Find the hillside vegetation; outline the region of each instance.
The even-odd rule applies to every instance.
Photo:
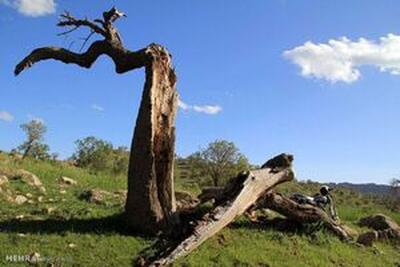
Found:
[[[0,157],[0,175],[6,175],[8,182],[0,183],[0,266],[26,266],[27,262],[20,259],[13,260],[9,257],[38,254],[42,260],[39,265],[48,266],[131,266],[141,252],[150,247],[155,240],[133,235],[125,230],[121,216],[123,211],[126,186],[125,175],[112,176],[100,173],[94,174],[84,169],[74,167],[62,162],[27,159],[21,160],[2,153]],[[322,230],[312,233],[288,233],[275,230],[261,224],[253,224],[243,217],[208,241],[188,257],[177,262],[176,266],[369,266],[400,266],[400,244],[389,242],[378,242],[374,247],[362,247],[355,244],[342,242],[328,232]],[[339,189],[332,194],[336,197],[340,218],[349,225],[362,232],[368,230],[359,228],[355,223],[361,217],[378,213],[384,213],[400,223],[400,215],[385,208],[379,200],[344,189]],[[305,183],[291,182],[279,186],[277,190],[286,194],[293,192],[302,192],[312,194],[318,191],[318,183]],[[178,178],[177,189],[198,194],[199,187]],[[34,184],[28,174],[24,170],[37,176],[42,184]]]

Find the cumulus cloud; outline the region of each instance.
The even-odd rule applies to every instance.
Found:
[[[190,105],[180,100],[179,99],[178,106],[184,111],[192,111],[200,113],[204,113],[206,114],[213,115],[217,114],[222,111],[222,107],[218,105]]]
[[[400,75],[400,35],[389,34],[376,41],[361,38],[356,41],[352,41],[345,37],[330,40],[326,43],[314,43],[309,41],[302,45],[294,48],[290,50],[284,51],[283,56],[301,67],[301,75],[307,77],[312,77],[320,79],[324,79],[334,83],[340,81],[347,83],[351,83],[356,81],[361,77],[360,66],[372,66],[377,68],[381,71],[396,75]]]
[[[92,104],[91,107],[92,109],[99,112],[103,112],[105,109],[101,106],[96,104]]]
[[[0,120],[7,121],[5,122],[10,122],[14,120],[14,116],[8,112],[6,111],[0,111]]]
[[[36,17],[47,15],[55,13],[56,9],[56,4],[54,0],[0,0],[0,3],[11,7],[15,9],[20,13],[27,16]]]

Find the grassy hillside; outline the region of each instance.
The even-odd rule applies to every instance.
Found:
[[[126,179],[122,177],[113,177],[91,174],[87,171],[59,163],[14,160],[4,154],[0,154],[0,175],[5,174],[10,178],[8,183],[1,185],[0,198],[0,266],[27,266],[26,262],[10,262],[10,255],[28,255],[35,252],[40,254],[42,258],[59,266],[130,266],[138,254],[152,244],[153,240],[129,235],[124,229],[119,216],[123,209],[123,198],[118,195],[122,190],[126,190]],[[175,266],[396,266],[400,265],[400,249],[398,244],[380,242],[371,248],[365,248],[352,244],[344,244],[328,232],[322,231],[309,235],[298,233],[284,233],[264,227],[251,225],[245,218],[241,218],[236,222],[208,241],[188,257],[179,261]],[[374,200],[348,190],[341,189],[333,194],[338,200],[340,218],[356,229],[366,231],[354,225],[359,217],[377,213],[385,213],[400,223],[400,215],[387,210]],[[293,182],[278,186],[281,192],[300,192],[313,193],[317,191],[318,184],[310,183],[303,184]],[[37,175],[46,189],[45,194],[37,187],[28,185],[19,175],[18,169],[24,169]],[[99,189],[108,192],[104,200],[96,203],[82,198],[82,194],[89,189]],[[177,181],[177,189],[195,192],[199,189],[182,181]],[[76,185],[65,186],[58,180],[62,175],[78,181]],[[10,200],[18,195],[25,196],[28,201],[19,205]],[[38,266],[47,266],[45,261]]]

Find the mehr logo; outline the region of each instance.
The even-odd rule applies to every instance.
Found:
[[[35,252],[28,255],[6,255],[4,259],[8,262],[20,263],[18,262],[27,262],[33,265],[35,265],[41,262],[53,262],[51,263],[60,262],[68,262],[66,261],[72,262],[72,258],[68,257],[58,257],[44,256],[42,257],[39,253]]]

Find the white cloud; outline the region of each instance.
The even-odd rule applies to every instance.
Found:
[[[188,111],[190,108],[190,106],[182,101],[180,99],[178,102],[178,107],[185,111]]]
[[[14,120],[14,116],[8,112],[6,111],[0,111],[0,120],[7,121],[5,122],[10,122]]]
[[[180,100],[179,99],[178,105],[182,110],[187,111],[193,111],[206,114],[213,115],[217,114],[222,111],[222,107],[218,105],[190,105]]]
[[[333,83],[339,81],[350,83],[357,81],[361,77],[361,73],[358,67],[363,66],[372,66],[376,67],[381,71],[396,75],[400,75],[400,35],[390,34],[380,38],[378,42],[361,38],[356,41],[352,41],[345,37],[338,39],[332,39],[325,43],[314,43],[309,41],[302,45],[286,51],[283,54],[285,58],[300,66],[302,76],[328,80]]]
[[[105,109],[101,106],[96,104],[92,104],[91,107],[92,109],[99,112],[103,112]]]
[[[11,7],[15,9],[20,13],[27,16],[36,17],[47,15],[55,13],[56,9],[56,4],[54,0],[0,0],[0,3]]]
[[[220,106],[216,105],[206,105],[202,106],[194,105],[193,108],[194,111],[209,114],[216,114],[223,110],[222,109]]]

